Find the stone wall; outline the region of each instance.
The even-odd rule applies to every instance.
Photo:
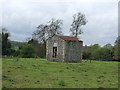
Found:
[[[68,62],[81,62],[82,56],[82,50],[83,42],[75,41],[66,41],[56,36],[54,36],[52,37],[47,40],[46,47],[46,56],[48,61],[53,61]],[[53,58],[53,49],[54,43],[57,43],[57,54],[56,58]]]
[[[83,42],[70,41],[66,41],[65,44],[65,61],[68,62],[81,62],[82,56],[82,50]]]
[[[64,45],[64,40],[60,38],[56,37],[58,36],[54,36],[52,37],[47,40],[46,47],[46,56],[48,61],[62,61],[60,62],[64,61],[64,50],[63,52],[64,48],[63,49]],[[53,49],[54,43],[57,43],[57,54],[56,58],[53,58]]]

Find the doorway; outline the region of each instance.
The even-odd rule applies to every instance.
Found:
[[[57,47],[53,47],[53,57],[56,58],[57,54]]]

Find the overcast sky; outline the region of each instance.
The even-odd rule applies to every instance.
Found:
[[[3,2],[2,5],[2,26],[6,28],[11,35],[10,38],[10,40],[20,41],[24,41],[29,37],[32,35],[33,31],[35,31],[37,26],[41,24],[46,24],[51,18],[62,19],[63,21],[62,30],[65,35],[70,35],[69,29],[73,19],[73,14],[80,12],[84,14],[85,14],[86,18],[88,21],[88,23],[84,26],[82,26],[82,29],[84,33],[81,35],[80,39],[84,41],[84,45],[89,45],[97,43],[103,46],[104,45],[110,43],[110,44],[114,44],[114,42],[116,39],[118,35],[118,2],[113,0],[114,1],[108,2],[94,2],[96,1],[88,2],[89,1],[83,2],[79,1],[79,2],[72,1],[66,2],[47,2],[27,2],[29,1],[23,2],[25,1],[19,2],[15,1],[11,2]]]

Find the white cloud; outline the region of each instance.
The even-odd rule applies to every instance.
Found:
[[[117,23],[118,16],[117,9],[117,2],[115,1],[111,1],[113,2],[14,2],[6,3],[6,1],[3,5],[3,11],[4,9],[3,16],[3,26],[7,28],[10,31],[11,35],[10,39],[12,40],[16,40],[23,41],[27,37],[25,36],[30,36],[34,30],[35,30],[37,25],[42,24],[42,23],[45,24],[52,18],[58,18],[63,20],[63,24],[62,29],[65,34],[65,35],[69,35],[69,29],[72,22],[73,17],[72,19],[73,14],[74,14],[79,11],[86,15],[86,17],[88,21],[88,22],[85,27],[84,25],[82,28],[84,31],[84,32],[81,37],[85,44],[91,44],[98,43],[102,45],[109,43],[114,44],[114,42],[117,36],[116,36],[118,32],[117,31],[118,26]]]

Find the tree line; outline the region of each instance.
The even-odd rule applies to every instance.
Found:
[[[9,39],[8,40],[9,34],[8,32],[2,32],[2,55],[5,56],[5,55],[8,56],[20,57],[27,58],[32,58],[36,57],[45,58],[45,52],[46,54],[45,50],[46,52],[45,48],[46,50],[45,46],[46,47],[45,43],[40,43],[36,40],[32,39],[28,40],[29,41],[22,44],[24,45],[20,46],[16,51],[15,47],[12,47],[12,46]],[[83,59],[98,60],[120,60],[120,52],[119,54],[120,48],[120,36],[115,40],[115,44],[114,45],[108,44],[107,44],[102,47],[98,44],[91,45],[87,46],[88,45],[83,46]]]
[[[21,46],[17,49],[14,48],[16,47],[12,47],[12,46],[9,39],[8,38],[10,35],[5,28],[2,28],[2,34],[1,33],[0,35],[2,35],[2,54],[4,56],[12,56],[16,57],[31,58],[37,57],[44,58],[46,57],[46,40],[51,37],[55,35],[63,35],[63,33],[61,27],[63,23],[63,20],[59,19],[52,18],[52,19],[45,24],[40,24],[33,33],[31,38]],[[106,44],[106,45],[102,47],[98,44],[91,45],[89,46],[85,45],[83,48],[83,59],[87,59],[102,60],[118,60],[120,59],[120,55],[118,54],[120,42],[120,37],[118,37],[115,42],[115,45],[113,46],[110,44]],[[79,38],[79,36],[84,32],[81,29],[82,24],[83,25],[87,25],[85,24],[89,21],[87,21],[85,15],[79,12],[73,15],[73,21],[70,28],[71,35],[76,37]]]
[[[109,60],[107,61],[112,60],[120,60],[120,56],[119,53],[120,47],[118,47],[120,44],[120,38],[119,36],[115,42],[115,45],[114,46],[110,44],[107,44],[102,47],[98,44],[91,45],[89,46],[85,45],[83,48],[83,59],[96,60]]]

